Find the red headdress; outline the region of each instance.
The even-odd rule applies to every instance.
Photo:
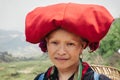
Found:
[[[114,19],[113,18],[111,15],[103,6],[90,4],[85,4],[67,3],[60,3],[62,4],[57,4],[44,7],[39,7],[35,9],[29,13],[27,14],[26,19],[25,29],[26,39],[29,42],[33,43],[37,43],[41,42],[41,45],[43,46],[40,46],[43,51],[46,51],[46,44],[43,42],[42,42],[47,34],[52,31],[60,27],[70,32],[74,33],[87,40],[88,40],[89,44],[88,45],[92,51],[96,50],[98,48],[100,40],[106,35],[110,27],[110,26]]]

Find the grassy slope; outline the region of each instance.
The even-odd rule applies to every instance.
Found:
[[[13,62],[9,63],[0,63],[0,80],[2,79],[3,80],[33,80],[36,75],[42,72],[43,72],[48,69],[48,67],[52,65],[52,64],[46,56],[42,56],[40,59],[42,60],[26,61]],[[83,61],[86,61],[90,64],[108,65],[109,66],[118,68],[120,71],[120,62],[115,60],[115,59],[112,58],[116,58],[116,56],[112,56],[109,61],[108,61],[101,56],[95,53],[87,53],[89,54],[85,53],[87,54],[84,53],[83,57]],[[112,62],[113,60],[115,61],[111,63],[114,63],[114,65],[109,63],[112,61],[110,60],[113,59]]]
[[[26,61],[22,62],[24,61],[20,62],[4,63],[0,63],[0,79],[5,80],[33,80],[35,76],[41,72],[44,72],[48,67],[49,66],[51,65],[50,61],[48,60],[44,61],[27,61],[25,62]]]

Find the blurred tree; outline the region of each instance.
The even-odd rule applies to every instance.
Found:
[[[0,52],[0,62],[10,62],[15,60],[15,59],[12,55],[7,52]]]
[[[120,18],[116,18],[112,25],[111,26],[111,27],[108,33],[101,42],[100,45],[100,47],[98,51],[101,55],[105,57],[109,57],[109,56],[113,55],[113,53],[117,52],[120,48]]]

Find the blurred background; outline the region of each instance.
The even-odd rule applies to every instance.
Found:
[[[83,56],[82,54],[83,61],[86,61],[91,64],[105,65],[114,67],[120,70],[120,4],[119,6],[120,1],[118,0],[88,0],[42,0],[0,0],[0,79],[5,80],[33,80],[34,76],[43,71],[49,66],[52,64],[49,60],[47,54],[43,54],[39,47],[38,48],[38,44],[31,44],[25,41],[25,37],[24,33],[25,29],[25,18],[26,14],[35,8],[40,6],[44,6],[53,4],[57,3],[61,3],[66,2],[64,3],[72,2],[84,4],[97,4],[105,6],[111,14],[115,19],[114,23],[112,24],[110,29],[106,37],[105,36],[101,42],[100,47],[96,52],[90,53],[88,48],[85,50],[84,51]]]

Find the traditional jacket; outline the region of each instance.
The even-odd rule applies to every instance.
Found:
[[[90,66],[85,62],[82,62],[82,68],[83,66],[82,72],[82,76],[81,80],[112,80],[110,79],[104,75],[103,74],[99,74],[92,70]],[[54,66],[50,67],[45,73],[41,73],[40,74],[36,76],[34,80],[59,80],[58,73],[58,71],[56,67]],[[75,78],[75,74],[77,73],[75,73],[67,80],[79,80]],[[40,79],[40,76],[43,75],[44,74],[43,79]],[[97,73],[97,77],[96,75]],[[79,75],[78,74],[78,76],[79,76]]]

